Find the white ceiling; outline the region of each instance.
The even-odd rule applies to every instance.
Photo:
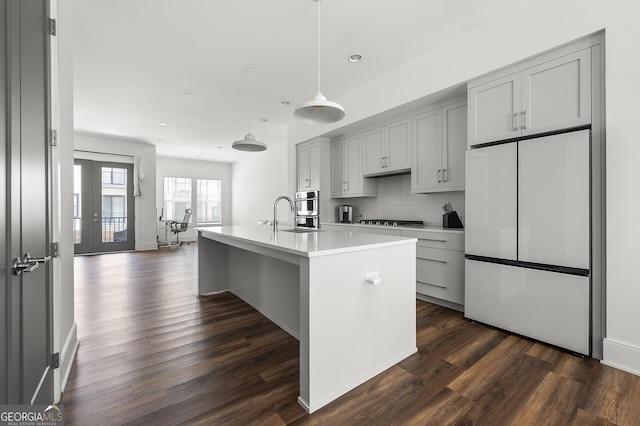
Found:
[[[245,156],[261,154],[234,151],[231,142],[243,138],[250,128],[257,139],[271,145],[283,142],[284,128],[292,119],[295,106],[314,97],[317,91],[317,2],[308,0],[76,0],[74,30],[74,118],[77,131],[144,141],[156,145],[158,155],[232,162]],[[468,29],[507,6],[510,0],[323,0],[321,4],[321,91],[332,100]],[[347,56],[359,52],[365,57],[359,64],[349,63]],[[251,75],[242,69],[251,62],[257,68]],[[252,81],[252,103],[250,99],[250,77]],[[258,120],[263,117],[269,119],[265,124]],[[283,107],[283,99],[291,104]]]

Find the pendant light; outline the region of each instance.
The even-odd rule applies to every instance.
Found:
[[[322,124],[337,122],[344,118],[345,114],[344,108],[339,104],[328,100],[320,91],[320,0],[313,0],[318,2],[318,9],[317,18],[318,20],[317,29],[318,36],[317,43],[318,88],[318,92],[313,100],[305,102],[297,106],[293,116],[300,118],[306,122]]]
[[[244,139],[233,142],[232,147],[233,148],[240,151],[257,152],[266,150],[267,148],[266,144],[262,142],[256,140],[254,136],[251,132],[251,117],[252,95],[252,82],[251,73],[255,70],[256,66],[252,64],[248,64],[242,69],[249,73],[250,98],[249,119],[249,132],[244,138]]]

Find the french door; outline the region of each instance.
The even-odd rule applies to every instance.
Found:
[[[135,236],[133,186],[133,164],[76,159],[74,163],[74,222],[73,227],[75,254],[110,252],[135,249]]]

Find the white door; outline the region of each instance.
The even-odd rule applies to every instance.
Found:
[[[330,156],[331,178],[331,197],[337,198],[344,196],[344,161],[345,163],[344,154],[344,141],[333,141],[330,145]]]
[[[319,190],[320,180],[320,147],[319,143],[314,143],[308,147],[307,163],[308,173],[308,188],[310,189]]]
[[[589,124],[591,120],[591,58],[590,49],[586,49],[522,71],[522,104],[521,119],[522,135],[527,135]]]
[[[357,194],[361,194],[363,191],[363,184],[361,160],[361,138],[358,134],[358,136],[351,137],[346,140],[346,155],[345,168],[346,192],[348,195]]]
[[[464,154],[466,149],[467,133],[467,106],[466,102],[461,102],[443,108],[442,113],[442,174],[443,178],[442,186],[450,190],[459,189],[465,189],[465,177]]]
[[[516,73],[469,89],[468,101],[469,118],[468,116],[469,144],[471,146],[483,143],[513,138],[520,136],[520,129],[518,123],[518,116],[521,104],[521,73]]]
[[[441,166],[440,144],[441,136],[441,111],[438,109],[417,115],[413,119],[413,166],[411,174],[412,184],[412,190],[431,189],[439,187],[439,170]]]
[[[364,145],[364,166],[363,174],[365,175],[382,171],[383,167],[382,159],[384,150],[383,143],[384,145],[384,126],[364,133],[363,135]]]
[[[517,143],[503,144],[466,151],[466,165],[465,214],[466,218],[465,231],[465,254],[512,260],[517,260],[517,223]]]
[[[306,191],[309,187],[309,163],[308,165],[309,148],[306,146],[302,147],[297,147],[297,191]]]
[[[383,163],[385,169],[400,170],[410,168],[409,154],[410,130],[410,119],[404,119],[385,126],[385,137],[387,149],[383,156],[385,157]]]
[[[584,130],[522,141],[519,142],[518,165],[518,260],[522,261],[585,269],[589,269],[590,229],[590,162],[589,158],[590,130]]]

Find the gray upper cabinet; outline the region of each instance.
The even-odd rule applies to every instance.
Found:
[[[363,177],[362,168],[362,144],[363,134],[358,134],[346,138],[332,141],[330,146],[331,180],[331,198],[364,197],[375,196],[377,193],[375,180]]]
[[[410,170],[410,161],[409,157],[410,149],[410,140],[411,120],[406,118],[366,132],[363,134],[364,142],[364,176],[377,176],[401,172]]]
[[[461,101],[444,107],[422,113],[413,117],[412,170],[411,189],[412,193],[425,193],[464,190],[464,153],[466,148],[467,134],[467,102]]]
[[[297,145],[297,191],[306,191],[314,189],[318,191],[320,183],[320,142],[313,142],[311,143],[305,143]]]
[[[495,79],[468,89],[468,124],[469,128],[468,137],[469,146],[495,141],[508,139],[589,124],[591,120],[591,49],[585,49],[546,61],[518,72],[503,76],[496,75]]]
[[[303,191],[318,190],[326,196],[329,191],[329,154],[329,139],[325,137],[321,137],[305,142],[296,145],[296,191]]]

